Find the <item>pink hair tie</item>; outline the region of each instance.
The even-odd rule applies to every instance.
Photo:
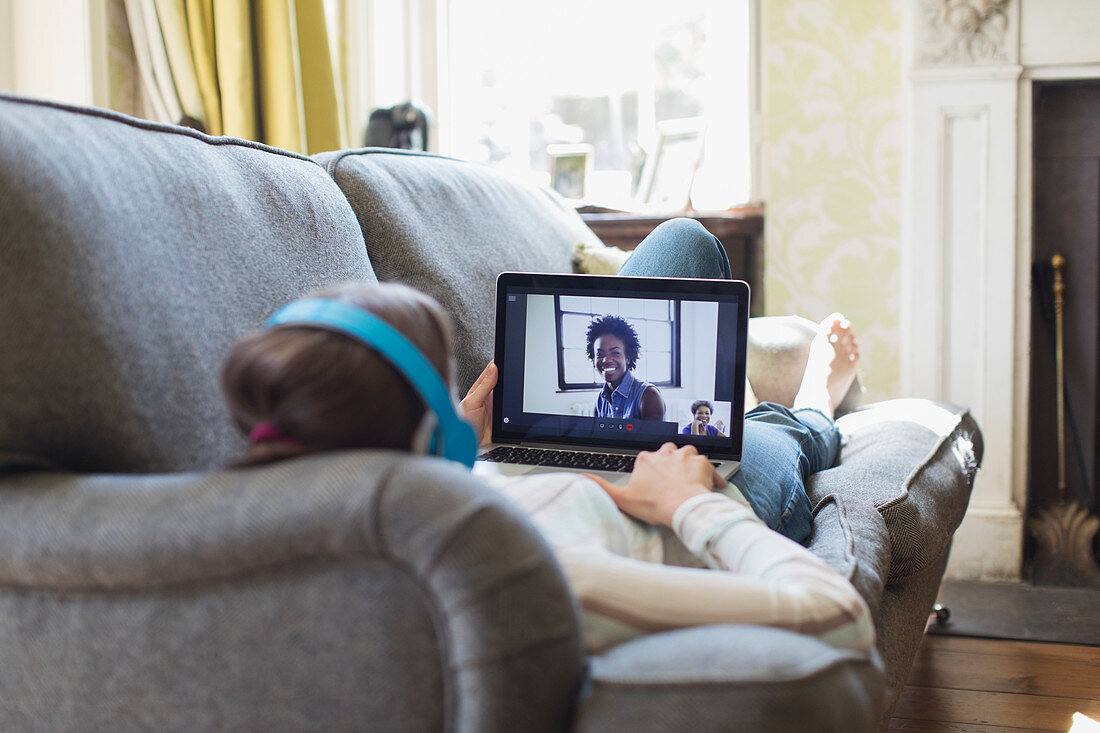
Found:
[[[291,445],[300,445],[300,442],[284,434],[273,422],[265,421],[257,424],[250,432],[248,436],[250,443],[276,442]]]

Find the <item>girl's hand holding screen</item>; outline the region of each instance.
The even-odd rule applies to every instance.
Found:
[[[493,398],[493,390],[497,382],[498,376],[497,368],[494,362],[490,362],[470,388],[466,396],[460,403],[465,418],[474,428],[479,440],[479,445],[485,445],[491,442],[491,425]]]

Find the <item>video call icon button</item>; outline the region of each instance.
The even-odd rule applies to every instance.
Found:
[[[618,426],[619,431],[620,430],[623,430],[623,426],[624,427],[622,423],[621,422]]]

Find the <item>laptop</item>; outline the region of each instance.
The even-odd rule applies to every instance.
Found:
[[[741,465],[750,287],[744,281],[505,272],[497,278],[495,351],[499,379],[493,395],[492,444],[481,448],[473,472],[480,474],[515,475],[559,471],[593,473],[625,485],[638,452],[655,450],[667,442],[695,445],[727,480]],[[696,421],[692,408],[707,405],[705,421]]]

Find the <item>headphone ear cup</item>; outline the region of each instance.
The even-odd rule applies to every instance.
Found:
[[[442,450],[436,450],[438,454],[472,468],[478,452],[478,438],[472,426],[456,414],[445,426],[441,426],[439,434],[443,442]]]
[[[437,434],[438,422],[435,414],[430,409],[426,409],[424,414],[412,437],[410,449],[414,454],[435,454],[438,446]]]

